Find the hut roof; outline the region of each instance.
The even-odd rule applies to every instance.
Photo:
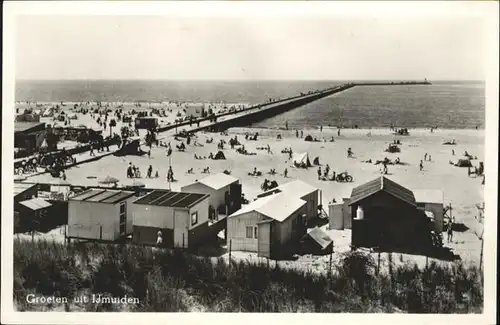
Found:
[[[235,217],[244,214],[248,212],[255,211],[279,222],[283,222],[295,212],[306,204],[307,202],[297,197],[291,196],[284,193],[281,193],[276,195],[272,195],[258,199],[245,206],[228,217]]]
[[[415,190],[413,190],[416,202],[423,203],[432,203],[443,204],[444,202],[444,195],[443,191],[439,190],[419,189]]]
[[[99,189],[90,189],[86,191],[70,198],[69,200],[74,201],[81,201],[102,203],[106,203],[115,204],[122,201],[127,199],[134,195],[134,192],[120,191],[107,190]]]
[[[415,197],[412,191],[400,185],[384,176],[380,177],[368,182],[357,187],[352,190],[351,197],[349,203],[351,205],[377,193],[383,191],[393,196],[414,206],[416,205]]]
[[[198,182],[216,190],[220,189],[226,186],[238,181],[238,178],[237,178],[233,176],[222,173],[218,173],[207,177],[200,180]]]
[[[16,121],[14,124],[14,129],[15,133],[27,133],[44,129],[45,125],[45,123],[35,122],[20,122]]]
[[[188,208],[193,206],[204,199],[209,197],[209,195],[205,194],[177,192],[166,190],[155,190],[133,202],[135,204],[139,204],[159,206],[170,207],[184,208]]]
[[[315,227],[315,228],[311,230],[301,238],[303,239],[309,237],[324,249],[328,247],[329,245],[333,243],[333,241],[328,234],[324,232],[324,231],[317,227]]]
[[[41,209],[50,207],[52,204],[40,198],[34,198],[20,202],[20,204],[34,211]]]

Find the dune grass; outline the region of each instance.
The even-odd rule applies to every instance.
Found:
[[[388,273],[375,272],[376,264],[370,256],[357,251],[346,253],[330,277],[296,270],[283,269],[278,266],[268,267],[268,263],[254,264],[233,261],[229,263],[222,259],[199,257],[179,251],[155,251],[151,248],[131,245],[91,244],[65,244],[47,241],[34,241],[14,239],[14,301],[19,311],[49,310],[92,311],[183,312],[188,311],[223,312],[394,312],[425,313],[464,313],[481,312],[483,307],[483,289],[482,278],[477,267],[473,265],[465,265],[460,262],[445,267],[432,262],[424,269],[420,269],[415,265],[391,266]],[[71,298],[94,293],[112,297],[137,297],[140,304],[109,304],[75,303]],[[30,292],[39,295],[68,297],[70,302],[64,306],[27,304],[26,297]]]

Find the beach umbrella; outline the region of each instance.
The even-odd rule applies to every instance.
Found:
[[[107,176],[107,177],[100,181],[99,182],[99,183],[104,184],[115,184],[119,182],[120,181],[116,178],[109,176]]]

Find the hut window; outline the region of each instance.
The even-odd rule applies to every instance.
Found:
[[[249,239],[253,238],[253,227],[249,226],[247,226],[246,229],[246,238],[251,238]]]
[[[198,222],[198,214],[199,213],[195,212],[191,214],[191,225],[196,225]]]
[[[258,227],[254,227],[254,238],[257,239],[258,237]]]

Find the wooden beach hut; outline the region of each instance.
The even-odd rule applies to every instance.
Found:
[[[291,197],[299,198],[306,201],[306,206],[305,213],[307,217],[307,222],[318,215],[318,206],[322,203],[321,197],[321,193],[319,189],[301,180],[295,180],[290,182],[283,184],[271,190],[262,193],[257,196],[259,198],[265,197],[271,195],[281,193],[285,193]]]
[[[210,218],[216,220],[220,218],[218,216],[225,217],[235,212],[241,208],[241,196],[242,188],[238,178],[222,173],[218,173],[199,180],[191,184],[182,187],[181,192],[209,194],[210,198],[209,197],[210,212]]]
[[[403,249],[419,250],[427,248],[432,241],[430,235],[430,226],[429,221],[425,214],[418,210],[415,197],[412,191],[383,176],[382,176],[353,189],[349,203],[353,217],[352,232],[352,245],[359,247],[378,247],[382,249],[391,251]]]
[[[231,249],[237,251],[242,251],[257,252],[258,256],[276,259],[285,256],[290,255],[296,251],[301,237],[305,234],[306,230],[305,217],[307,202],[295,196],[292,196],[285,193],[280,193],[258,199],[243,207],[238,211],[229,216],[227,220],[227,240],[231,245]]]
[[[157,240],[157,234],[161,231],[163,244],[166,247],[193,248],[201,244],[213,234],[212,229],[209,224],[209,194],[178,192],[166,190],[155,190],[134,201],[132,208],[133,210],[133,242],[138,244],[155,245]]]
[[[132,233],[132,225],[133,225],[131,205],[136,198],[133,191],[124,191],[101,189],[89,189],[68,199],[68,238],[73,238],[91,240],[114,241],[121,239]]]

